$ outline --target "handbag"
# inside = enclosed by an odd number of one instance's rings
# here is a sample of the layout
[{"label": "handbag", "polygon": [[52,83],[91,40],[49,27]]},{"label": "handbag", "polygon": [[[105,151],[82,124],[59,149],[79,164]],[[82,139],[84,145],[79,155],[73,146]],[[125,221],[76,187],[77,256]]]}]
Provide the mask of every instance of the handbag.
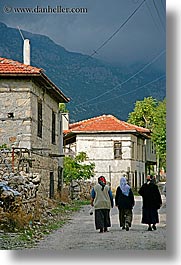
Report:
[{"label": "handbag", "polygon": [[89,211],[89,214],[92,215],[93,215],[94,211],[94,207],[92,205]]}]

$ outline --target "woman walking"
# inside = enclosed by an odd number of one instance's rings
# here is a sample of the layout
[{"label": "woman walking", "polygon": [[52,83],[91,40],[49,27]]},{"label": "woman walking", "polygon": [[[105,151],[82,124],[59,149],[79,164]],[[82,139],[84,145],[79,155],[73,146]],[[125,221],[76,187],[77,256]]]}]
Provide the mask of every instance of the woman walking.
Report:
[{"label": "woman walking", "polygon": [[127,181],[125,177],[123,175],[120,180],[120,185],[117,187],[115,199],[115,203],[118,208],[119,212],[119,217],[120,227],[122,227],[122,229],[126,229],[126,231],[129,231],[129,229],[131,226],[133,214],[132,213],[133,206],[135,205],[134,196],[130,186],[127,183]]},{"label": "woman walking", "polygon": [[107,184],[106,186],[106,181],[105,177],[101,176],[98,178],[98,182],[92,190],[91,195],[91,206],[94,206],[95,210],[95,224],[96,230],[100,229],[100,233],[107,232],[108,232],[108,229],[107,228],[111,226],[110,215],[110,210],[112,206],[113,208],[113,199],[112,192],[109,186]]},{"label": "woman walking", "polygon": [[162,205],[162,201],[160,193],[157,185],[152,181],[153,177],[149,175],[147,177],[147,182],[143,184],[139,191],[139,193],[142,197],[143,201],[142,216],[142,221],[140,221],[144,224],[148,224],[148,231],[156,230],[156,223],[159,223],[158,210],[161,206]]}]

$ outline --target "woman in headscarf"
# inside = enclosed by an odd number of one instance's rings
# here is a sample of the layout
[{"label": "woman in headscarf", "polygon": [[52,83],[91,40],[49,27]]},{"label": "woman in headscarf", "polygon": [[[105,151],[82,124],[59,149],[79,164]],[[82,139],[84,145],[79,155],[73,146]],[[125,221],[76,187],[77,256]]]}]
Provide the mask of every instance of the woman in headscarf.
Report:
[{"label": "woman in headscarf", "polygon": [[153,176],[148,174],[146,183],[143,184],[139,191],[139,193],[142,197],[143,201],[142,216],[142,221],[140,221],[144,224],[148,224],[148,231],[156,230],[156,224],[159,223],[158,208],[159,210],[162,204],[161,194],[160,193],[158,187],[153,181]]},{"label": "woman in headscarf", "polygon": [[101,176],[98,179],[98,184],[96,184],[92,190],[91,195],[91,206],[94,206],[95,212],[95,224],[96,230],[100,229],[100,233],[107,232],[108,232],[108,229],[107,228],[111,226],[110,215],[110,210],[112,206],[113,208],[113,199],[112,192],[109,186],[107,184],[106,186],[106,181],[105,177]]},{"label": "woman in headscarf", "polygon": [[119,217],[120,227],[122,227],[122,229],[126,229],[126,231],[129,231],[130,226],[131,228],[133,214],[132,211],[134,204],[135,206],[134,196],[130,186],[129,186],[125,177],[123,175],[120,180],[120,185],[117,187],[115,199],[115,204],[118,208],[119,212]]}]

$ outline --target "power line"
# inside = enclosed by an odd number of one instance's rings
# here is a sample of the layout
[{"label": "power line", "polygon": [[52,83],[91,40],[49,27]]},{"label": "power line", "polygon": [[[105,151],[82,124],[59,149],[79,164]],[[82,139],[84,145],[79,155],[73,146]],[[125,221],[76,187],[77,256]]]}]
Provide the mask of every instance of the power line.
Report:
[{"label": "power line", "polygon": [[159,11],[156,5],[155,0],[153,0],[153,3],[157,14],[161,24],[165,32],[165,28],[162,21]]},{"label": "power line", "polygon": [[94,52],[90,55],[91,57],[96,53],[102,48],[116,35],[122,28],[133,16],[139,9],[144,3],[146,0],[144,0],[133,12],[132,14],[128,16],[128,17],[119,27],[113,34],[98,47]]},{"label": "power line", "polygon": [[[117,30],[112,33],[114,34],[110,34],[112,35],[104,41],[96,50],[94,50],[92,54],[88,55],[88,57],[82,62],[84,63],[91,58],[101,49],[117,34],[126,24],[134,15],[141,7],[144,3],[147,0],[143,0],[139,6],[130,14],[132,15],[129,15],[125,21],[121,24]],[[81,69],[81,65],[78,69],[79,70]]]},{"label": "power line", "polygon": [[78,107],[86,104],[91,101],[99,98],[106,94],[110,93],[111,92],[115,89],[121,86],[129,81],[137,75],[142,72],[149,66],[156,61],[159,57],[163,55],[166,51],[164,50],[151,61],[138,71],[126,80],[121,83],[122,84],[118,84],[114,87],[108,91],[105,92],[100,94],[97,96],[81,103],[77,105],[76,106]]},{"label": "power line", "polygon": [[160,32],[159,28],[155,20],[150,7],[147,2],[145,3],[151,16],[155,26],[158,31]]},{"label": "power line", "polygon": [[165,13],[165,4],[164,6],[165,1],[163,4],[163,0],[161,0],[161,3],[164,11]]},{"label": "power line", "polygon": [[151,84],[162,79],[166,77],[166,75],[163,75],[146,84],[140,87],[125,93],[120,95],[118,95],[114,97],[109,98],[109,99],[98,102],[96,102],[86,105],[89,106],[91,105],[103,103],[109,101],[113,99],[116,99],[122,96],[124,96],[135,92],[141,89],[146,86]]}]

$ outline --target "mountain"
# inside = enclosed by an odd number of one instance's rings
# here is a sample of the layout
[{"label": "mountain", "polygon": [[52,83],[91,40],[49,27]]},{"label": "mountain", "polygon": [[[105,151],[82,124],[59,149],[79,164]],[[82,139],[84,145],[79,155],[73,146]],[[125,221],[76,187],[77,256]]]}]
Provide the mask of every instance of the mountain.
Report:
[{"label": "mountain", "polygon": [[[166,82],[164,77],[152,83],[152,81],[164,75],[164,72],[150,66],[127,82],[124,82],[145,66],[142,62],[135,65],[126,65],[116,66],[96,59],[87,55],[68,51],[63,47],[52,41],[49,37],[24,31],[22,31],[23,37],[30,39],[31,47],[31,65],[43,68],[46,74],[63,92],[66,96],[70,98],[70,103],[66,104],[70,114],[71,123],[73,122],[105,114],[111,114],[122,120],[127,120],[129,113],[133,111],[135,102],[149,96],[161,100],[166,96]],[[0,45],[0,57],[5,57],[22,62],[23,41],[18,29],[7,27],[4,23],[0,23],[0,34],[1,38]],[[148,84],[147,87],[143,85]]]}]

